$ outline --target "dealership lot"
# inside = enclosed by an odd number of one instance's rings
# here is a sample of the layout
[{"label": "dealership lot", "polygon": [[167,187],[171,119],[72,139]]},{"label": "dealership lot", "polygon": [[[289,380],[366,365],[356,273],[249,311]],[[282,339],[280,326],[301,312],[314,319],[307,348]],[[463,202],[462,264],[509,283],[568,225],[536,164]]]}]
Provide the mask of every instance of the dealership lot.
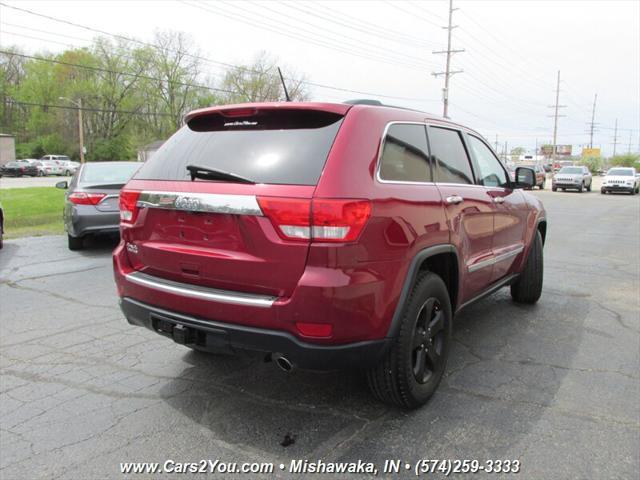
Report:
[{"label": "dealership lot", "polygon": [[[412,462],[422,459],[521,459],[521,478],[633,478],[640,469],[640,323],[639,313],[640,234],[640,196],[602,195],[597,191],[589,193],[534,191],[545,203],[549,215],[543,297],[536,306],[515,305],[505,290],[469,308],[458,317],[454,329],[455,339],[447,374],[434,398],[424,408],[407,413],[375,402],[358,373],[285,373],[254,358],[217,357],[193,352],[151,332],[128,325],[119,311],[111,269],[112,240],[100,240],[81,253],[67,251],[63,236],[9,240],[0,254],[0,452],[0,479],[37,478],[112,478],[120,475],[120,462],[198,461],[202,459],[288,463],[293,459],[371,461],[381,467],[386,458]],[[296,441],[283,448],[285,435]],[[290,477],[276,468],[276,476]]]}]

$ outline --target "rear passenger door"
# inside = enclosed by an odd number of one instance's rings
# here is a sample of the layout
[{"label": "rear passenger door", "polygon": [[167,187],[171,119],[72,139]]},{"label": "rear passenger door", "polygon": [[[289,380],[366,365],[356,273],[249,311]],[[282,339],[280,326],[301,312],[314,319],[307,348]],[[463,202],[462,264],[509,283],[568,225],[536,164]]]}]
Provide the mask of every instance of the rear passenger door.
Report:
[{"label": "rear passenger door", "polygon": [[494,228],[492,244],[493,262],[492,282],[497,281],[510,273],[511,267],[517,257],[524,249],[525,236],[528,207],[521,191],[512,189],[510,183],[507,171],[485,142],[481,139],[471,134],[466,134],[466,138],[472,158],[475,172],[477,185],[481,186],[490,200],[494,209]]},{"label": "rear passenger door", "polygon": [[441,194],[449,226],[450,242],[458,249],[460,277],[463,281],[460,287],[460,299],[462,304],[474,297],[489,285],[493,277],[493,256],[492,247],[494,204],[484,187],[475,184],[472,166],[460,131],[454,129],[437,126],[428,126],[429,144],[435,170],[435,182]]}]

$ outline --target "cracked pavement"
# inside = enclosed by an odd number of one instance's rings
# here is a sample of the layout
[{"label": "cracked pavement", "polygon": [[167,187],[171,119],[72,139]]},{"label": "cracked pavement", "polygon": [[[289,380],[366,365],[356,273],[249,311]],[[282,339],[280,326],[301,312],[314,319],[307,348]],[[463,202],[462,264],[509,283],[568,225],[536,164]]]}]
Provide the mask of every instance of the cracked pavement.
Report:
[{"label": "cracked pavement", "polygon": [[[521,459],[521,478],[636,478],[640,467],[640,197],[548,192],[534,192],[544,200],[550,221],[545,254],[545,287],[541,301],[534,307],[513,304],[506,289],[467,309],[456,319],[452,352],[445,379],[431,401],[420,410],[405,412],[378,403],[370,397],[362,376],[356,372],[313,373],[298,371],[287,374],[254,358],[217,356],[193,352],[149,331],[128,325],[118,309],[110,257],[114,242],[102,239],[83,252],[69,252],[63,236],[7,240],[0,256],[0,478],[4,480],[120,478],[119,462],[218,459],[225,461],[267,461],[288,463],[293,458],[376,461],[380,467],[386,458],[414,462],[422,458]],[[295,443],[285,448],[280,444],[287,433],[295,436]],[[276,468],[275,477],[287,477]]]}]

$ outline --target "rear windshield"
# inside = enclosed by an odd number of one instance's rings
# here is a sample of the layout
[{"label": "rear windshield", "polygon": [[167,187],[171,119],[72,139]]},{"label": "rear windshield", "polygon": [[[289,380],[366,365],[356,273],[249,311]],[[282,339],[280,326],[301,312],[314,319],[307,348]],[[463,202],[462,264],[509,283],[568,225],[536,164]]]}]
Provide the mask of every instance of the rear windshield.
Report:
[{"label": "rear windshield", "polygon": [[111,162],[113,163],[86,164],[83,169],[79,182],[86,184],[113,184],[126,183],[141,165],[137,163]]},{"label": "rear windshield", "polygon": [[[282,109],[278,111],[251,111],[248,115],[231,117],[215,114],[195,118],[173,135],[142,167],[135,176],[136,179],[157,180],[177,180],[190,181],[190,175],[186,167],[192,165],[234,174],[257,183],[276,184],[316,185],[343,118],[340,114],[316,111],[286,110]],[[212,181],[198,179],[194,181]]]}]

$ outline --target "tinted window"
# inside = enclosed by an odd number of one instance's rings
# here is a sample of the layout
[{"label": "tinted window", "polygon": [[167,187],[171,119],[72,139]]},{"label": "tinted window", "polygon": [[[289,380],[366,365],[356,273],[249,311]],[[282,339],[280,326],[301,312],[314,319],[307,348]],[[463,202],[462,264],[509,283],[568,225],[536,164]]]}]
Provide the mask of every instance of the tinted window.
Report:
[{"label": "tinted window", "polygon": [[431,127],[429,130],[429,141],[432,154],[437,160],[436,181],[446,183],[458,183],[473,184],[473,177],[471,167],[459,132],[453,130],[441,128]]},{"label": "tinted window", "polygon": [[391,181],[424,182],[432,182],[428,153],[428,148],[426,138],[426,129],[424,125],[406,124],[395,124],[390,126],[385,137],[384,148],[380,162],[380,179]]},{"label": "tinted window", "polygon": [[485,143],[479,139],[473,136],[468,136],[470,147],[477,169],[478,184],[490,187],[504,187],[508,186],[508,181],[506,172],[502,167],[499,161]]},{"label": "tinted window", "polygon": [[190,180],[187,165],[195,165],[235,174],[258,183],[313,185],[317,183],[342,120],[342,116],[329,112],[283,110],[277,111],[254,111],[247,117],[225,117],[221,114],[212,114],[193,119],[170,138],[143,166],[136,175],[137,179]]},{"label": "tinted window", "polygon": [[89,163],[84,166],[79,181],[85,184],[112,184],[126,183],[141,165],[138,163],[112,162],[110,163],[99,163],[93,164]]}]

